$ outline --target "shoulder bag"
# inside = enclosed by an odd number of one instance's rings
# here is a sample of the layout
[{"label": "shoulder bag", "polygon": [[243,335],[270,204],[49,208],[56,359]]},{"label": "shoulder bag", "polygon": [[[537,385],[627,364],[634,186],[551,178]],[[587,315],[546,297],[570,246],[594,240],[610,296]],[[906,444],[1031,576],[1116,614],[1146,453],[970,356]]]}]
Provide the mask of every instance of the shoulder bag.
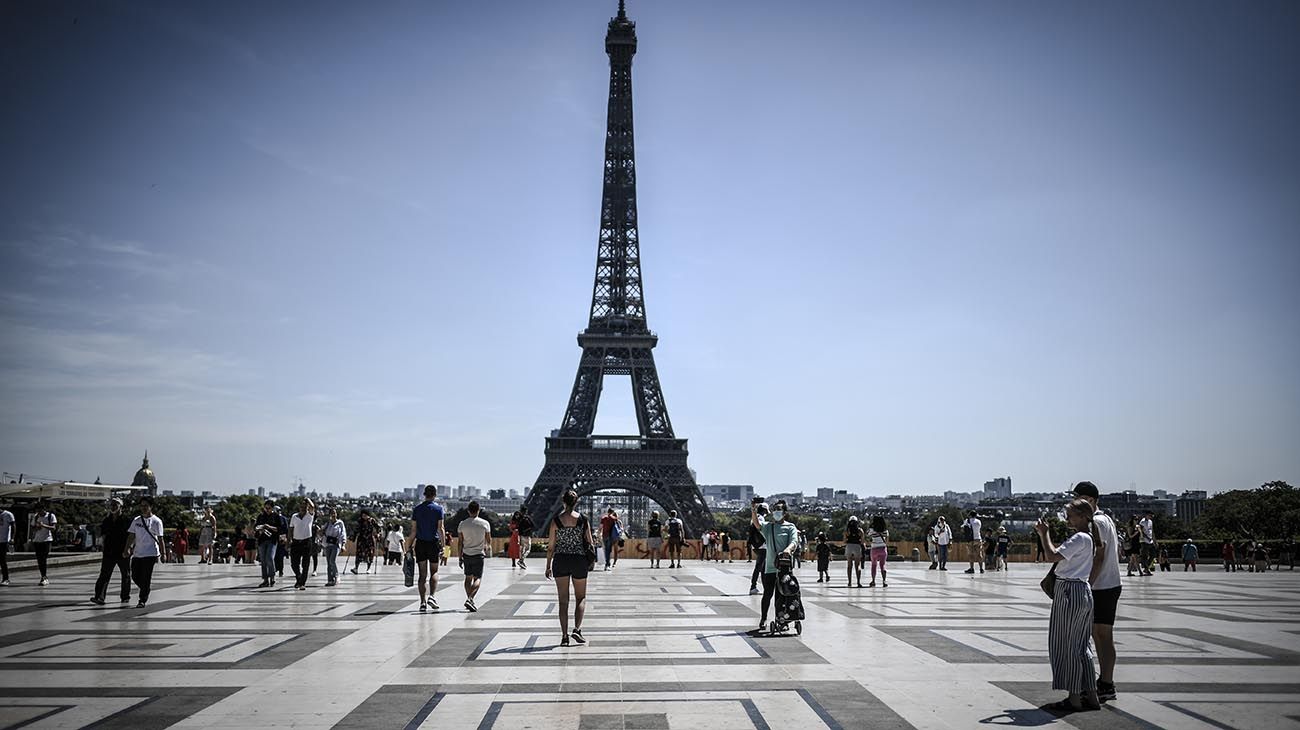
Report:
[{"label": "shoulder bag", "polygon": [[1057,579],[1056,573],[1057,563],[1053,563],[1051,567],[1040,583],[1040,587],[1043,591],[1050,599],[1054,599],[1054,592]]}]

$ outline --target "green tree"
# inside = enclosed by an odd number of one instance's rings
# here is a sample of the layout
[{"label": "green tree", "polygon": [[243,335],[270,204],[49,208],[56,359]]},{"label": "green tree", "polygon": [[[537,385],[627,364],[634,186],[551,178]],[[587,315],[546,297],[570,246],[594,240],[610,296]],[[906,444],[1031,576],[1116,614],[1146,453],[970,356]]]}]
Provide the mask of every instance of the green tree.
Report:
[{"label": "green tree", "polygon": [[162,521],[165,528],[169,530],[185,527],[192,531],[198,529],[198,520],[191,510],[183,505],[175,497],[167,496],[160,496],[153,499],[153,511]]},{"label": "green tree", "polygon": [[944,517],[953,533],[955,539],[960,539],[961,535],[960,526],[965,519],[965,513],[959,508],[950,504],[945,505],[929,512],[916,521],[914,533],[905,539],[920,541],[924,540],[926,533],[937,521],[940,516]]},{"label": "green tree", "polygon": [[1237,539],[1252,537],[1260,539],[1292,538],[1300,527],[1300,491],[1283,481],[1270,481],[1253,490],[1233,490],[1215,495],[1207,500],[1204,511],[1196,523],[1196,533],[1203,538],[1212,540]]},{"label": "green tree", "polygon": [[226,497],[214,507],[214,513],[217,518],[219,530],[234,530],[252,524],[260,513],[264,499],[255,495],[242,494]]}]

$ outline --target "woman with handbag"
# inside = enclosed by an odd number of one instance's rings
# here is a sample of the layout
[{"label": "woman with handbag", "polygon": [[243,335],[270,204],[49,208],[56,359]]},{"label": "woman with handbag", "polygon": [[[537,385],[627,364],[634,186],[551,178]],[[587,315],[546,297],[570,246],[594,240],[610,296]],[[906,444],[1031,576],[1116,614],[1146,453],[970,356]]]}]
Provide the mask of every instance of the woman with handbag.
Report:
[{"label": "woman with handbag", "polygon": [[328,506],[325,511],[326,523],[321,533],[321,540],[327,566],[327,580],[326,587],[331,587],[337,584],[339,571],[336,560],[341,550],[345,547],[347,538],[346,528],[344,522],[338,518],[336,509]]},{"label": "woman with handbag", "polygon": [[[563,495],[564,510],[554,518],[550,525],[548,539],[545,576],[555,580],[558,596],[559,619],[562,632],[561,646],[570,646],[570,639],[577,644],[587,643],[580,630],[585,612],[586,584],[589,570],[594,566],[596,554],[595,545],[590,524],[586,517],[576,510],[577,492],[570,490]],[[572,583],[575,604],[573,632],[569,632],[568,625],[569,589]]]},{"label": "woman with handbag", "polygon": [[1044,709],[1055,712],[1065,712],[1100,709],[1094,665],[1088,651],[1093,619],[1093,596],[1088,582],[1092,568],[1094,552],[1090,526],[1095,510],[1087,500],[1075,499],[1066,508],[1066,522],[1075,532],[1059,546],[1053,544],[1046,521],[1040,519],[1034,528],[1043,540],[1047,560],[1054,564],[1043,584],[1044,591],[1051,587],[1053,601],[1049,624],[1049,656],[1054,689],[1068,691],[1068,698],[1048,705]]}]

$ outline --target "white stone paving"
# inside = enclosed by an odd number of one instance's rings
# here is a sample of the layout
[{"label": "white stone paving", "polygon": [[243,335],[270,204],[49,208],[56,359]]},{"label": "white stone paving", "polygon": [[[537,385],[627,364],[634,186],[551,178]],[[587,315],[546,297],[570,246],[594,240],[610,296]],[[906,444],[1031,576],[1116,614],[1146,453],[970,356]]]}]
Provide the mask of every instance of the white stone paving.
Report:
[{"label": "white stone paving", "polygon": [[1000,724],[1067,727],[1286,728],[1300,727],[1300,577],[1295,573],[1176,572],[1126,579],[1116,632],[1120,656],[1116,677],[1120,698],[1101,711],[1056,717],[1036,708],[1055,698],[1045,655],[1048,602],[1036,585],[1044,566],[1017,564],[1012,572],[979,575],[925,570],[925,564],[891,564],[889,588],[847,588],[838,563],[834,583],[818,584],[810,563],[801,572],[807,618],[802,636],[752,638],[744,632],[756,626],[759,597],[748,595],[748,564],[711,565],[689,560],[681,570],[650,569],[641,561],[623,560],[614,572],[595,572],[590,580],[586,646],[558,647],[557,600],[536,559],[527,573],[490,560],[477,614],[467,613],[456,566],[444,567],[437,613],[419,614],[415,591],[402,585],[400,570],[343,576],[340,586],[326,589],[322,570],[307,591],[253,589],[259,578],[255,565],[159,565],[149,609],[88,603],[95,572],[84,568],[55,569],[45,589],[23,572],[0,595],[0,727],[276,727],[307,726],[567,728],[597,727],[972,728]]}]

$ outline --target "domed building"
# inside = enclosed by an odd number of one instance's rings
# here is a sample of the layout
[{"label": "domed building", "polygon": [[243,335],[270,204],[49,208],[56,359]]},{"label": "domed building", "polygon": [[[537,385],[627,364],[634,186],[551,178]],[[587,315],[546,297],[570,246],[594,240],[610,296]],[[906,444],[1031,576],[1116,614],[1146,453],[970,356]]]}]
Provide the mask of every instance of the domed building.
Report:
[{"label": "domed building", "polygon": [[157,484],[155,476],[150,467],[148,456],[146,451],[140,468],[136,473],[132,481],[130,486],[137,487],[147,487],[149,490],[149,495],[152,497],[157,495]]}]

